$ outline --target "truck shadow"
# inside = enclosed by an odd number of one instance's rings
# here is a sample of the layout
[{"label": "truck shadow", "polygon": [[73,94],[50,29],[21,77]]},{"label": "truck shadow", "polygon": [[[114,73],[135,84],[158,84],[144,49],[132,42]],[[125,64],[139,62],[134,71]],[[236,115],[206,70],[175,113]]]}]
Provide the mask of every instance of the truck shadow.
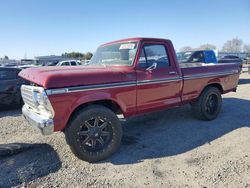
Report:
[{"label": "truck shadow", "polygon": [[14,117],[22,115],[21,108],[20,106],[12,106],[8,105],[10,106],[4,105],[0,105],[0,119],[1,117],[10,116]]},{"label": "truck shadow", "polygon": [[[0,167],[1,171],[0,176],[0,187],[13,187],[21,184],[24,182],[28,182],[33,180],[47,175],[54,172],[58,171],[61,167],[61,162],[57,154],[51,146],[47,144],[34,144],[16,143],[6,147],[11,147],[15,144],[15,147],[10,154],[3,153],[3,147],[0,147],[0,154],[4,155],[0,155]],[[17,152],[14,150],[18,150]]]},{"label": "truck shadow", "polygon": [[124,127],[124,137],[122,141],[122,145],[120,151],[109,159],[107,161],[117,165],[138,163],[146,159],[166,157],[181,154],[196,148],[205,144],[210,144],[210,142],[220,137],[237,129],[245,127],[250,127],[250,120],[249,111],[250,101],[236,98],[224,98],[222,110],[218,118],[212,121],[201,121],[193,118],[192,113],[189,106],[185,106],[181,108],[165,111],[130,119],[123,123]]}]

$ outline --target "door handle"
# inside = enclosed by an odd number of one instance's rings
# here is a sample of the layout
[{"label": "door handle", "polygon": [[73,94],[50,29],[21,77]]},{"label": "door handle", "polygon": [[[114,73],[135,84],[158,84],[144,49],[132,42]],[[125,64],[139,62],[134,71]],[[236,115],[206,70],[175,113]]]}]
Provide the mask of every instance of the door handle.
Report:
[{"label": "door handle", "polygon": [[178,73],[174,71],[170,71],[169,74],[169,75],[173,75]]}]

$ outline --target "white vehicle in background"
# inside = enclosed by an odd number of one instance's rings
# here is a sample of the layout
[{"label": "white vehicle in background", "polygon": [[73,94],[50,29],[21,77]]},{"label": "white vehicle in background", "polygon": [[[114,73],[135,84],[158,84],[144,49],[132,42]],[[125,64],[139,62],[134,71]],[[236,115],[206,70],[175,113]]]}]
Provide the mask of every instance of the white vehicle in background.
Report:
[{"label": "white vehicle in background", "polygon": [[63,60],[65,61],[61,61],[56,64],[56,66],[80,66],[81,64],[76,60]]},{"label": "white vehicle in background", "polygon": [[82,60],[80,63],[83,65],[88,65],[90,61],[91,60]]},{"label": "white vehicle in background", "polygon": [[34,68],[39,67],[42,65],[29,64],[25,64],[27,65],[22,65],[14,66],[17,68],[23,69],[30,68]]}]

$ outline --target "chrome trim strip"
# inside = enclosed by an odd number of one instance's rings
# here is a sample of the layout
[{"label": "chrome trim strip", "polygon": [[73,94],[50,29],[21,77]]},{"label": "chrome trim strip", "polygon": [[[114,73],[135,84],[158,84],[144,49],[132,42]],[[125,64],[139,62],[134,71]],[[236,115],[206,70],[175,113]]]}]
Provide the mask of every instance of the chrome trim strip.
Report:
[{"label": "chrome trim strip", "polygon": [[180,77],[174,77],[172,78],[158,79],[151,80],[147,80],[137,81],[137,85],[145,85],[157,83],[157,84],[160,83],[168,83],[174,81],[179,81],[183,79]]}]

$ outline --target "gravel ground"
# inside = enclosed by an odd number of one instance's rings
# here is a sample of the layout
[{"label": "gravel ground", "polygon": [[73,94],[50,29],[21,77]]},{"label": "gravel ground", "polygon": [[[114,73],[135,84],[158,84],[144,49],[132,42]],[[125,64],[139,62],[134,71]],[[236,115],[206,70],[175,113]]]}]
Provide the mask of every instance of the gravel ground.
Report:
[{"label": "gravel ground", "polygon": [[130,119],[126,121],[121,120],[124,127],[124,136],[120,150],[107,160],[94,164],[87,163],[76,158],[71,152],[65,141],[64,133],[56,133],[50,136],[44,137],[30,127],[21,115],[20,110],[0,110],[0,144],[15,143],[14,147],[24,148],[22,152],[0,157],[0,187],[9,187],[13,186],[22,187],[117,187],[238,187],[250,187],[250,76],[246,73],[242,73],[237,93],[230,93],[223,96],[223,104],[221,113],[216,120],[209,122],[199,121],[192,116],[189,105],[181,108],[165,111]]}]

